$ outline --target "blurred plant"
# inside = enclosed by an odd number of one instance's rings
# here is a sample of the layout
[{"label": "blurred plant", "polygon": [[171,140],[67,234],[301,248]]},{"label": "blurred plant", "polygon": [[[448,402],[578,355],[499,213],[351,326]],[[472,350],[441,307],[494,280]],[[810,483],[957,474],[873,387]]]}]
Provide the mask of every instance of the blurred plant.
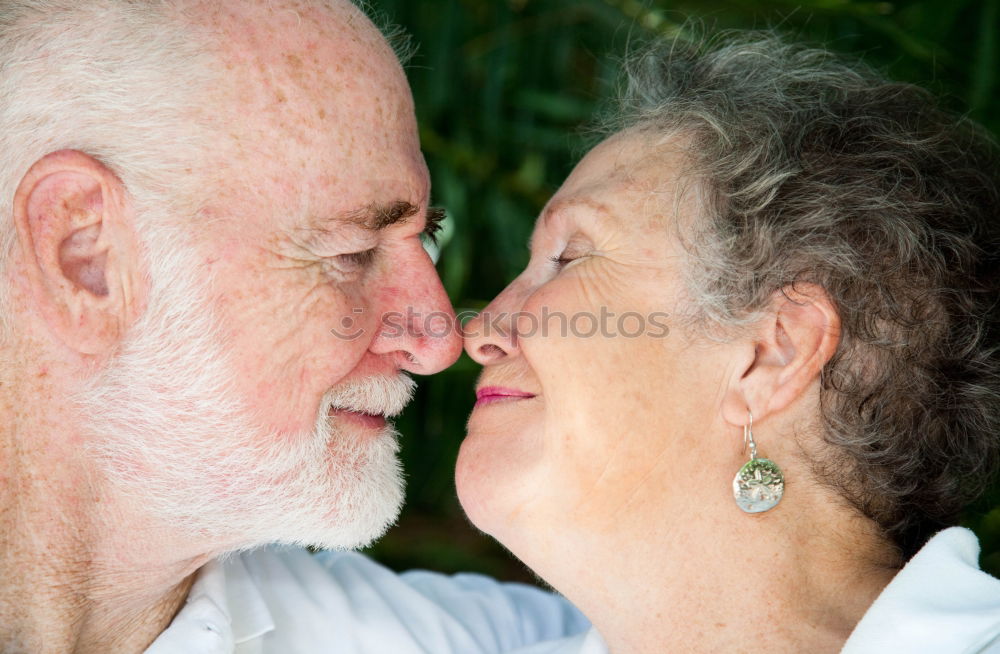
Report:
[{"label": "blurred plant", "polygon": [[[526,264],[526,242],[536,214],[589,146],[588,125],[613,89],[618,61],[632,42],[660,35],[677,35],[689,18],[701,22],[709,32],[720,29],[774,27],[792,36],[860,57],[898,79],[918,83],[945,97],[957,109],[1000,133],[1000,107],[996,79],[999,0],[976,0],[875,2],[851,0],[647,0],[372,0],[373,8],[409,33],[418,49],[408,71],[416,101],[422,141],[434,185],[434,202],[449,210],[438,267],[455,307],[480,309]],[[423,380],[416,400],[401,420],[404,464],[409,476],[409,500],[399,526],[371,550],[383,561],[396,568],[427,567],[443,570],[477,570],[505,578],[531,579],[529,574],[496,544],[475,532],[463,518],[453,490],[453,464],[472,402],[472,391],[478,367],[464,355],[457,365],[439,375]],[[967,523],[978,530],[984,545],[984,566],[1000,574],[1000,507],[999,492],[969,512]]]}]

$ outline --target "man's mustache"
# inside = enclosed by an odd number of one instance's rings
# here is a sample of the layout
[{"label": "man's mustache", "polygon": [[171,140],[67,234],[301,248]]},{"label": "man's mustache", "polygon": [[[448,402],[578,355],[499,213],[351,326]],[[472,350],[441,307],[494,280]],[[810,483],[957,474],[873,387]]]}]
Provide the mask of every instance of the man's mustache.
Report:
[{"label": "man's mustache", "polygon": [[377,375],[344,382],[329,390],[324,397],[324,403],[332,409],[392,417],[399,414],[411,400],[416,387],[416,382],[406,374],[400,373],[395,376],[387,376]]}]

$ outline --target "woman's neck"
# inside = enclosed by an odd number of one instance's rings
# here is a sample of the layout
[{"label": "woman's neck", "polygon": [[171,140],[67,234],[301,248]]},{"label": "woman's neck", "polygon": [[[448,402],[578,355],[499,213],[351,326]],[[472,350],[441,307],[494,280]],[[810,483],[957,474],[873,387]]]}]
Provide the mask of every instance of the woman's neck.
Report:
[{"label": "woman's neck", "polygon": [[550,546],[531,546],[540,556],[525,562],[571,600],[589,617],[615,654],[720,652],[753,649],[772,652],[839,652],[852,630],[897,570],[892,549],[882,542],[869,522],[826,499],[824,506],[805,507],[802,498],[787,498],[776,509],[760,515],[744,515],[735,505],[710,507],[706,498],[698,507],[641,515],[635,510],[619,512],[615,524],[567,527]]}]

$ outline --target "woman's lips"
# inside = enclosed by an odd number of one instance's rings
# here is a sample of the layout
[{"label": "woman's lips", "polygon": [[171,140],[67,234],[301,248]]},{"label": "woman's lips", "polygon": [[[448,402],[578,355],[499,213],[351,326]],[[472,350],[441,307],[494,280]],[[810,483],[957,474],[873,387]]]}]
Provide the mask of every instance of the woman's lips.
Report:
[{"label": "woman's lips", "polygon": [[475,406],[477,407],[498,402],[534,398],[535,394],[530,393],[516,389],[496,386],[489,386],[476,390],[476,396],[477,400]]}]

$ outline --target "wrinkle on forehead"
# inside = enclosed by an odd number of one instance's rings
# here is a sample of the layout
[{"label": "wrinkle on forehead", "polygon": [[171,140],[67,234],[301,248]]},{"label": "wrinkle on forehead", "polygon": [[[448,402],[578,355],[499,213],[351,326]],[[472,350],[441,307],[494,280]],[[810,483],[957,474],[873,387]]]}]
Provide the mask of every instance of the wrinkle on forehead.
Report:
[{"label": "wrinkle on forehead", "polygon": [[559,191],[546,206],[539,220],[539,225],[548,225],[557,217],[583,209],[589,220],[636,223],[653,230],[661,228],[665,223],[680,226],[696,219],[703,211],[698,177],[691,175],[689,140],[682,134],[677,134],[650,147],[648,137],[639,131],[625,131],[612,136],[594,148],[577,166]]},{"label": "wrinkle on forehead", "polygon": [[[420,151],[409,85],[392,48],[363,13],[348,2],[330,2],[332,9],[317,8],[310,2],[252,0],[238,3],[197,2],[193,19],[205,24],[217,34],[218,56],[224,67],[224,81],[210,105],[217,108],[217,115],[211,118],[225,137],[215,155],[220,170],[232,172],[242,162],[248,162],[238,174],[254,178],[251,188],[261,181],[285,194],[303,195],[302,189],[310,187],[314,194],[334,195],[346,188],[402,186],[415,189],[399,199],[421,203],[424,166]],[[397,173],[400,180],[385,180],[386,170]]]},{"label": "wrinkle on forehead", "polygon": [[[221,37],[221,58],[241,88],[250,84],[262,86],[270,93],[260,103],[275,112],[284,111],[281,105],[295,95],[305,100],[328,99],[354,92],[371,92],[380,97],[396,91],[407,97],[406,108],[410,105],[405,78],[391,48],[377,30],[359,10],[350,5],[333,12],[306,6],[283,10],[278,3],[228,3],[214,10],[219,14],[213,27]],[[301,3],[285,3],[294,6]]]},{"label": "wrinkle on forehead", "polygon": [[270,128],[283,128],[288,136],[304,143],[309,143],[309,130],[343,123],[346,118],[359,119],[345,110],[364,97],[376,99],[367,120],[405,120],[412,112],[412,104],[406,79],[391,47],[364,14],[349,1],[307,2],[291,0],[255,0],[227,3],[193,0],[185,6],[184,19],[210,31],[216,54],[224,69],[222,83],[211,103],[223,113],[236,114],[226,117],[239,128],[248,116],[268,116],[271,120]]}]

